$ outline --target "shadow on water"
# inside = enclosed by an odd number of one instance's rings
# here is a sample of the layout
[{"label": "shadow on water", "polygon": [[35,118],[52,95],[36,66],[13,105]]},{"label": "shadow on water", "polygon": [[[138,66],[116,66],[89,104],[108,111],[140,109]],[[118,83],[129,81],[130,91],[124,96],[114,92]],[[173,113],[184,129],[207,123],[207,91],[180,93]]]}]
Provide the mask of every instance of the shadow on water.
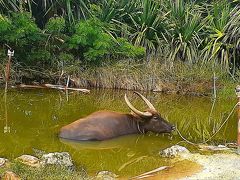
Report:
[{"label": "shadow on water", "polygon": [[[144,135],[134,135],[124,136],[106,141],[88,142],[75,142],[57,138],[57,133],[61,127],[89,114],[95,111],[104,109],[123,112],[130,112],[124,101],[123,97],[126,91],[98,90],[92,90],[90,94],[84,94],[73,92],[68,95],[68,101],[64,93],[50,90],[9,90],[8,95],[7,102],[4,98],[0,99],[0,156],[10,158],[15,158],[20,155],[25,154],[34,154],[34,148],[45,152],[66,151],[70,153],[78,167],[82,166],[86,168],[89,173],[95,173],[102,170],[110,170],[117,174],[127,176],[134,176],[161,166],[170,165],[172,160],[159,157],[158,152],[163,149],[179,142],[181,139],[176,133],[171,137],[168,135],[159,135],[152,133],[148,133]],[[225,119],[235,103],[235,99],[219,99],[216,103],[210,119],[209,116],[212,105],[212,100],[208,97],[199,97],[172,95],[166,95],[155,93],[144,94],[155,106],[164,117],[177,126],[181,133],[188,139],[195,142],[202,142],[211,136],[219,127]],[[236,117],[232,116],[224,128],[214,137],[210,143],[215,144],[235,141],[236,131]],[[144,110],[145,104],[129,91],[129,98],[137,108]],[[3,98],[4,91],[2,90],[0,94]]]},{"label": "shadow on water", "polygon": [[128,135],[130,136],[121,137],[113,139],[102,141],[74,141],[60,138],[60,142],[69,146],[74,149],[78,150],[89,149],[101,150],[108,149],[116,149],[125,148],[130,144],[134,145],[133,146],[137,144],[140,137],[141,136],[133,135]]}]

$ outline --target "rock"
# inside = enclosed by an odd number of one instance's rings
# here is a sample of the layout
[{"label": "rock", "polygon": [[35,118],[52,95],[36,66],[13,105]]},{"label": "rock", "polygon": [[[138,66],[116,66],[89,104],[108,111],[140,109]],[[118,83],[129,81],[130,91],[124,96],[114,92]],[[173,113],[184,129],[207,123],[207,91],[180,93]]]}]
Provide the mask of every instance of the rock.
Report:
[{"label": "rock", "polygon": [[54,152],[56,153],[52,153],[44,154],[41,159],[41,164],[44,165],[59,165],[68,167],[72,167],[74,166],[70,155],[68,154],[70,153],[64,152],[58,153],[60,152]]},{"label": "rock", "polygon": [[29,155],[23,155],[19,157],[15,160],[17,160],[24,164],[28,165],[32,167],[40,167],[40,160],[36,157]]},{"label": "rock", "polygon": [[8,161],[8,160],[4,158],[0,158],[0,167],[1,167],[5,166]]},{"label": "rock", "polygon": [[13,172],[9,171],[7,171],[4,173],[3,180],[20,180],[21,178]]},{"label": "rock", "polygon": [[101,171],[97,174],[96,179],[99,180],[113,180],[117,178],[118,176],[115,174],[109,171]]},{"label": "rock", "polygon": [[163,84],[161,83],[157,84],[156,83],[155,89],[154,87],[153,92],[163,92]]},{"label": "rock", "polygon": [[161,151],[160,152],[159,154],[163,157],[169,157],[167,158],[172,157],[176,157],[180,155],[181,154],[188,153],[186,154],[190,153],[188,149],[182,146],[176,145],[175,145],[171,147]]}]

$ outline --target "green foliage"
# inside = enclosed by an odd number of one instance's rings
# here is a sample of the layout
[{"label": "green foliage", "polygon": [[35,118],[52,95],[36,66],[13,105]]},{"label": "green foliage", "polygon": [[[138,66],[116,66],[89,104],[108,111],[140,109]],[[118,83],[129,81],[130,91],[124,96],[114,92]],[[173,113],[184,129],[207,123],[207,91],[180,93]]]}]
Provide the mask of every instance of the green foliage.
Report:
[{"label": "green foliage", "polygon": [[45,30],[46,28],[46,32],[53,34],[57,34],[64,33],[65,29],[65,19],[62,17],[52,17],[54,18],[50,18],[46,25]]},{"label": "green foliage", "polygon": [[[72,0],[65,1],[61,0],[41,1],[18,1],[12,0],[8,1],[2,0],[0,4],[1,13],[0,20],[0,44],[7,44],[17,50],[16,58],[25,61],[26,57],[34,63],[34,60],[43,62],[53,65],[53,61],[62,59],[59,53],[63,52],[72,56],[73,61],[79,61],[96,65],[100,65],[105,60],[119,61],[122,58],[142,58],[146,54],[147,60],[152,56],[164,58],[171,62],[178,60],[191,64],[200,62],[205,65],[209,60],[213,67],[217,64],[221,64],[222,67],[234,76],[240,65],[240,53],[239,48],[240,40],[240,10],[237,1],[218,0],[212,1],[168,0],[164,1],[148,0],[102,0],[98,1],[86,0]],[[46,57],[45,61],[39,60]],[[41,58],[36,57],[37,53]]]},{"label": "green foliage", "polygon": [[[225,57],[229,55],[225,54],[230,52],[226,51],[229,47],[229,45],[228,44],[223,42],[223,39],[225,35],[226,29],[227,24],[230,19],[230,5],[227,1],[223,1],[223,3],[213,3],[213,6],[208,13],[209,13],[207,17],[208,23],[206,27],[205,27],[208,34],[206,37],[205,42],[206,40],[206,45],[203,50],[204,58],[205,61],[211,60],[216,58],[219,54],[224,62],[224,55]],[[228,62],[229,61],[225,62],[228,63]]]},{"label": "green foliage", "polygon": [[41,31],[37,26],[34,21],[34,20],[29,13],[13,13],[11,19],[11,26],[10,31],[12,31],[8,34],[7,41],[11,43],[15,46],[19,47],[23,47],[24,45],[28,45],[28,46],[38,42],[42,40],[42,36]]},{"label": "green foliage", "polygon": [[49,54],[45,50],[41,48],[45,42],[46,40],[45,36],[35,23],[34,20],[29,13],[12,13],[10,17],[9,15],[9,20],[5,18],[0,18],[2,19],[0,22],[0,26],[4,26],[5,27],[0,30],[4,32],[3,36],[1,36],[0,40],[0,44],[6,44],[13,48],[15,51],[15,58],[17,58],[19,62],[26,63],[28,64],[33,62],[34,60],[39,61],[46,61],[50,59]]},{"label": "green foliage", "polygon": [[130,41],[137,46],[141,46],[145,47],[148,53],[155,53],[159,44],[159,38],[163,36],[161,35],[164,31],[164,26],[165,26],[164,22],[166,18],[166,14],[163,10],[163,6],[158,1],[150,0],[140,0],[130,1],[122,0],[118,1],[114,0],[110,0],[108,1],[104,1],[98,6],[93,6],[92,10],[94,15],[102,21],[110,24],[110,32],[114,35],[122,36],[126,38]]},{"label": "green foliage", "polygon": [[239,57],[239,44],[240,30],[239,26],[240,20],[240,10],[237,6],[233,8],[231,3],[225,0],[220,2],[216,2],[210,5],[208,9],[207,23],[205,27],[205,43],[204,47],[202,51],[202,55],[204,63],[208,61],[212,61],[215,63],[220,63],[225,70],[232,74],[237,76],[237,68],[240,64]]},{"label": "green foliage", "polygon": [[0,0],[0,13],[4,12],[4,13],[8,14],[9,11],[20,12],[29,11],[36,19],[40,20],[37,22],[45,24],[45,20],[48,20],[48,18],[57,13],[61,16],[63,14],[64,14],[69,24],[74,24],[75,21],[82,19],[86,19],[86,17],[90,16],[89,8],[88,5],[90,1],[88,0],[43,0],[39,1],[33,0]]},{"label": "green foliage", "polygon": [[85,169],[80,169],[72,170],[68,168],[60,166],[49,165],[49,166],[38,168],[33,168],[25,165],[19,162],[14,162],[10,164],[10,166],[2,168],[0,171],[0,175],[2,176],[3,175],[5,171],[12,171],[22,178],[23,179],[45,179],[49,180],[56,179],[74,179],[78,180],[84,179],[88,179],[88,178],[84,170]]},{"label": "green foliage", "polygon": [[28,59],[28,63],[32,63],[30,62],[34,61],[35,66],[37,62],[38,65],[38,62],[43,63],[50,61],[51,57],[51,56],[50,52],[44,49],[32,49],[31,52],[30,51],[26,58],[27,61]]},{"label": "green foliage", "polygon": [[167,38],[171,47],[170,55],[169,56],[170,60],[181,59],[179,60],[185,61],[196,62],[196,61],[199,56],[199,47],[201,44],[202,40],[199,35],[200,30],[203,28],[203,23],[201,19],[201,13],[199,9],[195,5],[190,3],[188,4],[182,0],[177,0],[175,1],[170,3],[171,13],[170,11],[169,18],[169,22],[170,26],[167,34]]},{"label": "green foliage", "polygon": [[65,63],[69,63],[74,61],[74,56],[71,54],[61,52],[58,57],[60,61],[64,62]]},{"label": "green foliage", "polygon": [[2,34],[0,43],[2,44],[6,43],[17,52],[15,58],[24,64],[29,65],[34,65],[39,67],[54,66],[54,64],[63,64],[60,66],[75,64],[75,59],[78,59],[88,64],[89,63],[93,65],[100,65],[103,60],[111,58],[143,58],[145,50],[141,47],[136,47],[123,38],[114,38],[108,31],[108,25],[95,18],[87,20],[82,20],[77,23],[74,29],[74,32],[67,32],[66,27],[66,20],[62,17],[56,17],[50,18],[46,25],[44,30],[39,29],[29,13],[12,13],[9,19],[1,15],[0,24],[1,27],[0,34]]},{"label": "green foliage", "polygon": [[134,57],[132,58],[141,57],[144,55],[144,48],[140,47],[135,47],[129,43],[126,39],[121,38],[115,39],[110,35],[105,32],[102,27],[103,27],[102,23],[98,20],[94,19],[89,19],[91,20],[81,21],[76,25],[75,32],[69,41],[69,47],[75,50],[78,55],[86,61],[93,64],[99,64],[102,60],[108,56],[114,57],[117,56],[122,55],[122,57]]},{"label": "green foliage", "polygon": [[163,9],[161,5],[161,4],[154,0],[144,0],[138,2],[139,7],[138,7],[140,11],[136,12],[131,15],[131,21],[132,19],[131,25],[130,36],[134,44],[135,45],[140,46],[144,46],[146,49],[148,53],[155,53],[157,49],[158,43],[158,39],[160,38],[160,34],[163,33],[164,29],[164,23],[165,15],[162,11]]},{"label": "green foliage", "polygon": [[76,25],[75,32],[71,38],[70,39],[69,43],[69,47],[76,50],[78,55],[79,55],[87,61],[92,62],[90,61],[94,62],[98,59],[96,58],[101,58],[109,52],[111,46],[112,40],[111,36],[105,33],[102,29],[100,25],[101,24],[98,20],[90,19],[92,20],[81,21]]},{"label": "green foliage", "polygon": [[123,38],[117,38],[117,42],[115,50],[115,54],[121,56],[119,57],[124,57],[139,58],[143,58],[145,54],[145,48],[144,48],[140,46],[134,46],[125,39]]},{"label": "green foliage", "polygon": [[10,28],[11,23],[8,18],[0,14],[0,41],[3,41],[7,38],[5,36],[7,35]]},{"label": "green foliage", "polygon": [[54,58],[58,58],[57,57],[61,51],[66,51],[64,43],[68,38],[69,37],[65,34],[66,30],[66,22],[64,18],[62,17],[52,17],[54,18],[50,18],[45,27],[44,31],[47,36],[47,40],[45,45],[45,49],[47,49],[51,53]]}]

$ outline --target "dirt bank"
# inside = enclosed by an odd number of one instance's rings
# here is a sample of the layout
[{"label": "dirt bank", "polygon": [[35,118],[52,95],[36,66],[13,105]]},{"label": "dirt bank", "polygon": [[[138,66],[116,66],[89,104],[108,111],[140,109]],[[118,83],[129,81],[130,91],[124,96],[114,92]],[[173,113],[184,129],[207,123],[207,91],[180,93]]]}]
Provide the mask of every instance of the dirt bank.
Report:
[{"label": "dirt bank", "polygon": [[194,154],[188,153],[190,154],[185,154],[181,157],[183,158],[195,162],[203,166],[203,170],[193,175],[182,178],[182,179],[186,180],[195,179],[225,179],[223,180],[230,179],[240,179],[240,155],[234,154],[235,153],[229,154],[220,154],[206,155]]},{"label": "dirt bank", "polygon": [[[236,149],[226,147],[221,145],[217,146],[201,146],[202,152],[205,154],[196,153],[192,153],[187,149],[182,146],[176,145],[165,149],[159,152],[162,157],[169,158],[169,160],[174,161],[173,165],[166,170],[162,171],[151,179],[164,179],[173,180],[177,179],[186,180],[198,179],[205,180],[214,179],[212,180],[227,179],[240,179],[240,155],[236,154]],[[205,147],[205,149],[202,148]]]},{"label": "dirt bank", "polygon": [[[45,83],[66,85],[68,77],[70,78],[69,87],[86,88],[99,88],[122,89],[144,91],[148,91],[161,92],[173,94],[182,94],[202,96],[212,95],[215,81],[215,89],[220,90],[232,83],[234,83],[228,75],[220,70],[216,69],[216,73],[214,77],[212,70],[209,66],[191,65],[191,66],[184,63],[178,63],[173,66],[155,61],[149,64],[130,62],[120,62],[116,64],[109,64],[99,67],[89,67],[83,70],[73,71],[67,70],[61,71],[58,69],[34,69],[15,67],[13,65],[12,69],[17,69],[12,72],[9,84],[13,85],[18,84],[43,84]],[[0,70],[0,85],[4,86],[5,82],[4,77],[4,69]],[[79,66],[73,66],[78,70]]]}]

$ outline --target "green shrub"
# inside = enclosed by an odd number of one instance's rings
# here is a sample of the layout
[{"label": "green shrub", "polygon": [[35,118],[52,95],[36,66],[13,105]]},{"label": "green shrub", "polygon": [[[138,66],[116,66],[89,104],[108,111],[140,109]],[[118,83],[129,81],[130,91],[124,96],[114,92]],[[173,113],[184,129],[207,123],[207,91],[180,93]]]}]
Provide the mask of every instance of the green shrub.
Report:
[{"label": "green shrub", "polygon": [[45,28],[46,32],[53,34],[57,34],[64,33],[65,29],[65,19],[61,17],[53,17],[52,19],[51,17],[47,23]]},{"label": "green shrub", "polygon": [[107,34],[102,30],[101,26],[101,22],[98,21],[94,19],[89,19],[91,20],[81,21],[76,25],[75,32],[71,38],[70,37],[69,47],[76,50],[77,54],[78,55],[86,61],[90,62],[91,63],[99,63],[99,59],[103,58],[104,55],[108,54],[113,42],[111,36]]},{"label": "green shrub", "polygon": [[123,38],[117,38],[117,42],[115,50],[115,54],[121,57],[134,58],[143,58],[145,54],[145,48],[144,48],[140,46],[134,46],[125,39]]},{"label": "green shrub", "polygon": [[65,63],[70,63],[74,61],[74,56],[71,54],[61,52],[58,57],[59,60]]},{"label": "green shrub", "polygon": [[45,44],[46,38],[42,32],[41,29],[38,28],[30,14],[25,12],[23,13],[12,13],[8,20],[7,18],[6,18],[2,16],[0,18],[0,34],[4,35],[0,37],[0,44],[7,44],[15,50],[15,58],[20,62],[27,64],[30,62],[33,63],[34,59],[43,61],[41,60],[47,57],[42,55],[44,50],[42,47]]},{"label": "green shrub", "polygon": [[111,57],[115,58],[116,57],[136,58],[143,57],[145,53],[145,49],[142,47],[136,47],[123,38],[119,38],[115,39],[110,35],[104,31],[104,27],[103,23],[98,20],[94,19],[79,22],[76,26],[76,31],[74,35],[70,39],[69,46],[71,49],[75,49],[80,57],[84,59],[87,62],[97,65],[99,65],[104,58]]},{"label": "green shrub", "polygon": [[12,22],[10,29],[10,33],[8,33],[8,40],[13,46],[21,48],[24,46],[28,46],[33,45],[36,43],[39,43],[39,41],[43,41],[43,35],[40,30],[35,23],[34,20],[29,13],[13,13],[11,18]]},{"label": "green shrub", "polygon": [[6,35],[8,34],[11,24],[10,20],[6,17],[0,14],[0,44],[4,42],[2,41],[6,41]]},{"label": "green shrub", "polygon": [[34,63],[36,65],[37,62],[37,65],[44,63],[45,64],[51,60],[51,56],[50,52],[44,49],[32,49],[32,51],[28,54],[26,58],[29,64]]}]

